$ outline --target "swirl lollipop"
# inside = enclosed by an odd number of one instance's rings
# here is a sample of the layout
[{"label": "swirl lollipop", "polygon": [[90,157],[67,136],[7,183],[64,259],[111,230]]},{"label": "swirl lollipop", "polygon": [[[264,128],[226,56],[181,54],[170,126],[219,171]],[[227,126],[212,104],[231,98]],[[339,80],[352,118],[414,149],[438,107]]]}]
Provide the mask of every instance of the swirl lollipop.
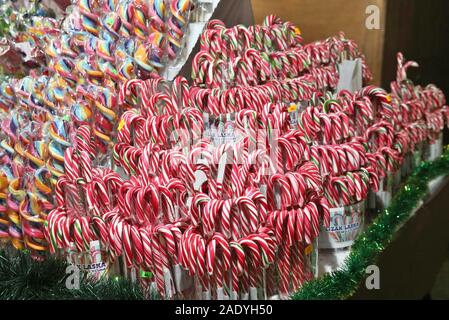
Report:
[{"label": "swirl lollipop", "polygon": [[27,192],[24,198],[21,202],[19,206],[19,210],[22,223],[22,228],[24,236],[24,243],[26,247],[34,252],[36,252],[36,256],[38,256],[38,252],[43,252],[47,250],[47,246],[44,235],[43,230],[43,226],[45,215],[42,213],[43,209],[43,205],[41,201],[35,194],[31,192]]},{"label": "swirl lollipop", "polygon": [[121,27],[119,31],[120,35],[125,38],[129,37],[133,31],[133,27],[132,20],[133,22],[134,12],[133,7],[131,1],[120,1],[117,6],[116,11],[121,21]]},{"label": "swirl lollipop", "polygon": [[71,145],[70,139],[71,129],[71,125],[67,120],[60,117],[55,117],[51,122],[48,129],[50,138],[50,141],[48,146],[49,158],[47,162],[47,167],[53,175],[53,179],[54,186],[56,183],[56,179],[60,177],[64,172],[64,153],[67,148]]},{"label": "swirl lollipop", "polygon": [[171,16],[168,20],[168,34],[167,38],[169,43],[168,48],[168,54],[170,59],[174,60],[179,52],[181,51],[183,38],[186,31],[186,28],[191,5],[190,0],[176,0],[171,2],[170,9]]},{"label": "swirl lollipop", "polygon": [[118,72],[118,76],[122,82],[130,79],[135,78],[135,64],[133,59],[136,47],[136,42],[132,39],[123,39],[116,42],[115,55],[115,62],[116,68]]},{"label": "swirl lollipop", "polygon": [[157,32],[164,33],[166,28],[166,9],[165,0],[151,0],[148,9],[148,14],[151,20],[150,21],[150,28],[151,28],[153,32]]},{"label": "swirl lollipop", "polygon": [[147,25],[148,19],[147,17],[148,9],[145,2],[140,0],[135,0],[133,6],[133,20],[132,20],[134,28],[134,32],[137,37],[142,40],[145,40],[146,36],[148,35],[149,29]]},{"label": "swirl lollipop", "polygon": [[76,83],[77,79],[73,72],[75,67],[74,63],[71,59],[63,57],[59,57],[53,60],[52,67],[56,73],[60,75],[63,79],[72,84]]},{"label": "swirl lollipop", "polygon": [[15,168],[14,178],[10,182],[8,189],[9,194],[7,199],[8,213],[8,217],[10,224],[8,231],[11,237],[11,241],[14,247],[19,250],[23,249],[24,246],[23,241],[23,235],[21,219],[19,212],[19,207],[20,203],[24,200],[26,193],[24,190],[26,182],[26,179],[23,178],[21,172],[19,172],[19,165],[13,164]]},{"label": "swirl lollipop", "polygon": [[96,109],[95,110],[95,134],[97,138],[97,146],[101,149],[98,151],[102,154],[106,154],[108,151],[112,141],[113,133],[114,126],[118,116],[117,111],[118,113],[115,93],[111,89],[103,87],[97,87],[97,98],[95,102]]},{"label": "swirl lollipop", "polygon": [[74,122],[76,127],[87,124],[91,124],[93,121],[93,117],[92,110],[89,104],[85,101],[76,101],[71,107],[71,118],[73,122]]},{"label": "swirl lollipop", "polygon": [[105,40],[112,41],[116,41],[120,36],[120,34],[119,34],[122,24],[120,16],[115,12],[109,12],[105,14],[105,15],[101,20],[101,24],[104,30],[101,34],[101,38]]},{"label": "swirl lollipop", "polygon": [[75,65],[75,69],[84,77],[90,81],[94,83],[99,83],[103,77],[104,74],[100,69],[94,58],[91,56],[86,55],[82,55],[77,59],[76,60]]},{"label": "swirl lollipop", "polygon": [[134,54],[134,59],[136,63],[141,69],[143,71],[150,74],[153,73],[157,73],[164,65],[164,54],[165,50],[166,40],[163,34],[157,32],[153,32],[149,37],[147,43],[141,43],[138,45]]},{"label": "swirl lollipop", "polygon": [[131,57],[127,57],[121,61],[117,62],[117,69],[118,75],[123,82],[134,78],[136,77],[135,70],[134,59]]},{"label": "swirl lollipop", "polygon": [[86,31],[96,36],[98,36],[99,32],[99,25],[98,21],[99,17],[98,16],[94,11],[95,7],[94,0],[78,0],[77,4],[80,10],[82,16],[81,19],[81,25],[85,31]]},{"label": "swirl lollipop", "polygon": [[6,112],[14,107],[15,103],[15,94],[13,88],[13,86],[9,83],[5,81],[0,84],[0,110]]}]

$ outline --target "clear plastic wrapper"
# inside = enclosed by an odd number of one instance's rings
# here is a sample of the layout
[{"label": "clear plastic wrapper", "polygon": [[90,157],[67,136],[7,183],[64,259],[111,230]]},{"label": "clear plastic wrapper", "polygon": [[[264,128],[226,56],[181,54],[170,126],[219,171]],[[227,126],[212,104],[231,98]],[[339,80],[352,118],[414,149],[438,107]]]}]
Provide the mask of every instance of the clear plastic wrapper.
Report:
[{"label": "clear plastic wrapper", "polygon": [[441,132],[436,140],[429,144],[426,144],[426,148],[424,158],[427,161],[433,161],[440,157],[443,151],[443,132]]},{"label": "clear plastic wrapper", "polygon": [[390,205],[393,195],[394,185],[394,181],[395,173],[388,172],[386,176],[379,181],[379,192],[370,192],[368,200],[368,209],[379,209],[381,210],[386,208]]},{"label": "clear plastic wrapper", "polygon": [[[20,146],[26,165],[25,170],[25,176],[27,180],[24,190],[26,194],[19,205],[19,209],[24,239],[24,245],[31,253],[34,258],[39,260],[43,259],[47,248],[47,243],[44,234],[44,225],[46,216],[52,205],[47,198],[40,193],[39,190],[47,192],[47,197],[50,191],[44,181],[38,179],[44,176],[35,173],[40,169],[44,168],[48,155],[46,137],[43,136],[42,123],[32,121],[21,129],[21,140],[17,146]],[[48,185],[50,180],[47,180]]]},{"label": "clear plastic wrapper", "polygon": [[213,11],[213,0],[192,0],[192,5],[193,7],[190,20],[194,23],[203,23],[207,22],[209,18]]},{"label": "clear plastic wrapper", "polygon": [[96,143],[98,150],[98,155],[96,165],[111,167],[109,162],[112,157],[112,150],[114,135],[114,127],[118,121],[119,117],[118,106],[115,94],[113,90],[106,87],[98,86],[95,90],[95,97],[96,95],[94,114],[95,119],[94,123],[96,139]]},{"label": "clear plastic wrapper", "polygon": [[188,30],[189,18],[191,10],[191,5],[192,5],[190,0],[169,0],[170,4],[167,22],[167,33],[168,47],[167,45],[168,55],[169,59],[175,63],[180,60],[184,58],[186,54],[185,45],[186,40],[188,37]]}]

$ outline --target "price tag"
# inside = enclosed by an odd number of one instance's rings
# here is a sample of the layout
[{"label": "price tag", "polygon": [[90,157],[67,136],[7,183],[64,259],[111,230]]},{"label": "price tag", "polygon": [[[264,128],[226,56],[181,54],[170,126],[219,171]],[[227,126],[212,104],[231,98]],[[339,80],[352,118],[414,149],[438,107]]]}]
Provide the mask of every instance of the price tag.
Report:
[{"label": "price tag", "polygon": [[293,129],[297,129],[298,119],[298,111],[299,109],[297,104],[293,103],[291,103],[288,109],[288,111],[290,118],[290,124]]},{"label": "price tag", "polygon": [[123,128],[125,124],[125,120],[123,118],[119,123],[118,127],[118,131],[121,131]]},{"label": "price tag", "polygon": [[305,248],[305,253],[306,255],[310,255],[313,251],[313,245],[311,244]]},{"label": "price tag", "polygon": [[152,272],[148,271],[140,270],[140,278],[145,279],[149,279],[153,278],[153,276]]}]

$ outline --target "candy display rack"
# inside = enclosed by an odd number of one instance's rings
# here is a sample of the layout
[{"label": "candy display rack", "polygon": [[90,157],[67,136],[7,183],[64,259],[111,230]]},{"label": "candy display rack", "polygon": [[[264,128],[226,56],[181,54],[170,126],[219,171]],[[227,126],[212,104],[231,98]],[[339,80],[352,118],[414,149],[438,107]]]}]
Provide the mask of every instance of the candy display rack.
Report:
[{"label": "candy display rack", "polygon": [[[156,290],[162,299],[243,300],[286,299],[335,275],[331,271],[354,272],[354,266],[342,267],[347,261],[371,261],[363,249],[384,247],[375,236],[405,230],[388,218],[412,215],[412,222],[425,209],[428,199],[420,198],[406,214],[400,211],[403,203],[396,201],[416,187],[422,197],[428,180],[417,181],[420,171],[433,164],[422,161],[434,159],[441,172],[449,158],[449,149],[443,152],[441,131],[449,122],[449,111],[443,91],[434,85],[416,86],[407,75],[407,69],[419,65],[397,54],[397,76],[390,90],[368,85],[373,76],[357,43],[341,34],[305,45],[299,26],[269,14],[261,24],[251,25],[250,1],[214,1],[172,2],[168,13],[164,2],[150,2],[151,6],[121,2],[117,9],[111,1],[90,10],[89,1],[79,0],[78,8],[67,17],[64,26],[76,28],[72,39],[65,34],[41,44],[52,59],[41,60],[46,73],[39,78],[33,71],[29,76],[1,84],[2,146],[0,173],[2,178],[1,235],[18,250],[26,249],[37,262],[53,255],[66,257],[69,265],[80,266],[96,279],[117,277],[139,285],[146,295]],[[372,209],[365,224],[366,205],[370,196],[386,184],[392,201]],[[131,31],[146,42],[126,43],[119,40]],[[430,199],[439,197],[438,189],[444,186],[438,180],[431,182]],[[102,35],[78,39],[79,22],[84,30]],[[55,20],[40,29],[43,34],[58,25]],[[116,55],[124,59],[116,70],[112,63]],[[365,265],[356,263],[359,278]],[[194,10],[207,6],[209,15]],[[194,26],[187,28],[189,14]],[[114,10],[100,13],[111,5]]]}]

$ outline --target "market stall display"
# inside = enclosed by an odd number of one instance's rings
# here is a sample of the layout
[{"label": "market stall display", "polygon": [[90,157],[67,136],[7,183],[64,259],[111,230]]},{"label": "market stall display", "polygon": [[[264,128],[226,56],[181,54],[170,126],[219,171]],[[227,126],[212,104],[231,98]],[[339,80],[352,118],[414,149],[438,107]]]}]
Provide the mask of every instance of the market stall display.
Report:
[{"label": "market stall display", "polygon": [[[201,18],[202,1],[98,1],[80,0],[74,2],[63,18],[32,17],[23,34],[36,47],[35,66],[26,76],[2,81],[0,89],[0,180],[0,237],[2,246],[29,251],[34,260],[44,260],[51,255],[58,255],[84,270],[92,281],[119,275],[166,299],[204,299],[233,300],[286,299],[318,275],[318,255],[325,250],[349,250],[363,230],[367,213],[388,207],[399,186],[422,161],[436,159],[442,154],[442,131],[449,114],[444,95],[435,85],[415,86],[407,77],[407,68],[418,65],[399,54],[397,80],[391,84],[391,93],[369,85],[371,73],[357,45],[342,34],[309,44],[304,44],[299,27],[269,15],[261,25],[227,27],[219,20],[208,21],[200,41],[200,51],[193,60],[191,85],[185,78],[164,79],[166,67],[177,64],[185,53],[187,24]],[[360,86],[347,90],[339,90],[347,61],[357,61]]]}]

